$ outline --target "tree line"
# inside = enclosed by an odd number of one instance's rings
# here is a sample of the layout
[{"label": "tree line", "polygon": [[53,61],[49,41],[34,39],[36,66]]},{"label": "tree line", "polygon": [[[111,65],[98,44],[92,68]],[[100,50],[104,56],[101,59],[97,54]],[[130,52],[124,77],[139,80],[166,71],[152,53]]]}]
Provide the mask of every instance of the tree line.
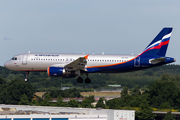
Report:
[{"label": "tree line", "polygon": [[[137,85],[142,89],[145,88],[151,83],[157,79],[163,74],[169,74],[170,76],[174,76],[179,77],[180,75],[180,65],[166,65],[162,66],[156,67],[149,69],[148,69],[132,72],[123,73],[107,74],[89,74],[89,78],[93,81],[89,84],[83,83],[78,83],[76,79],[78,78],[59,78],[61,77],[55,78],[49,78],[46,72],[30,72],[29,75],[29,79],[28,83],[30,83],[34,86],[36,91],[42,91],[46,92],[52,90],[58,90],[62,87],[70,87],[83,88],[82,91],[92,91],[95,89],[97,90],[101,88],[108,88],[108,85],[113,84],[119,84],[122,86],[126,86],[130,89]],[[4,68],[6,67],[0,67],[0,77],[6,80],[7,84],[8,83],[15,79],[24,80],[25,78],[25,74],[27,73],[23,72],[14,71]]]},{"label": "tree line", "polygon": [[[53,90],[46,93],[43,98],[37,97],[39,98],[33,99],[33,98],[35,91],[35,87],[30,83],[24,82],[26,81],[16,79],[11,81],[10,83],[6,83],[5,79],[1,78],[0,79],[0,89],[1,87],[0,96],[0,104],[15,104],[26,105],[47,106],[70,107],[95,108],[112,109],[131,109],[136,110],[136,119],[152,119],[156,116],[151,112],[154,110],[169,110],[169,112],[167,118],[172,117],[172,118],[176,117],[171,114],[171,110],[173,110],[180,111],[180,81],[179,77],[175,76],[171,76],[167,74],[164,74],[156,80],[149,84],[147,88],[142,92],[139,86],[138,85],[133,88],[131,88],[131,90],[127,87],[123,87],[120,98],[115,98],[111,100],[107,101],[106,99],[102,97],[100,98],[95,106],[92,105],[93,102],[95,102],[94,96],[90,96],[85,98],[81,103],[73,99],[72,99],[68,102],[63,102],[63,97],[82,97],[79,91],[75,89],[77,88],[66,90]],[[51,102],[53,97],[57,98],[57,103]]]},{"label": "tree line", "polygon": [[[25,83],[24,79],[25,73],[9,70],[3,67],[0,67],[0,89],[1,87],[0,96],[0,104],[18,104],[29,105],[52,106],[73,107],[94,108],[91,103],[95,101],[93,96],[88,97],[83,100],[81,104],[77,101],[73,99],[68,102],[63,102],[63,97],[82,97],[79,92],[85,90],[90,91],[103,87],[107,87],[107,85],[112,84],[120,84],[124,86],[121,94],[121,98],[116,98],[108,101],[104,98],[100,98],[95,107],[97,108],[99,107],[107,109],[135,109],[137,119],[146,119],[144,118],[152,119],[154,116],[151,111],[158,109],[166,109],[170,110],[174,109],[180,112],[180,87],[179,89],[180,81],[180,75],[179,77],[180,70],[180,65],[166,65],[157,67],[150,69],[133,72],[126,73],[112,74],[95,74],[89,75],[93,82],[89,85],[84,83],[80,84],[76,82],[76,78],[67,79],[55,78],[49,78],[45,72],[31,72],[29,76],[29,81]],[[33,99],[35,91],[46,91],[47,93],[41,98]],[[63,91],[59,88],[65,86],[72,87],[76,86],[76,88]],[[51,99],[57,96],[57,102],[52,104]],[[167,114],[171,116],[171,111]]]}]

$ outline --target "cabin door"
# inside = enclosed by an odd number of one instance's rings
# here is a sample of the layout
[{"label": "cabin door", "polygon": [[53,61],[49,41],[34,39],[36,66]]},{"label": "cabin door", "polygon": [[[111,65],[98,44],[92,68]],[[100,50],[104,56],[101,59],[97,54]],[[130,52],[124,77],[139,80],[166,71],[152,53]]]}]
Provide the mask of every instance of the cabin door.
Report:
[{"label": "cabin door", "polygon": [[140,57],[138,57],[134,59],[134,66],[136,67],[140,67]]},{"label": "cabin door", "polygon": [[27,65],[27,61],[28,55],[23,55],[22,62],[23,65]]}]

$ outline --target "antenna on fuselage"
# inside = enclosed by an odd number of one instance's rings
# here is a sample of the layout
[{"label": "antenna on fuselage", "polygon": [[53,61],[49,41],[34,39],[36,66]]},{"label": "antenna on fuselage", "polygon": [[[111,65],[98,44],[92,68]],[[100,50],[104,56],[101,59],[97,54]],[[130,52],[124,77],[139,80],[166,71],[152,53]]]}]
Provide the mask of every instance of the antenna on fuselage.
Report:
[{"label": "antenna on fuselage", "polygon": [[27,52],[30,53],[30,51]]},{"label": "antenna on fuselage", "polygon": [[101,54],[104,55],[104,52]]}]

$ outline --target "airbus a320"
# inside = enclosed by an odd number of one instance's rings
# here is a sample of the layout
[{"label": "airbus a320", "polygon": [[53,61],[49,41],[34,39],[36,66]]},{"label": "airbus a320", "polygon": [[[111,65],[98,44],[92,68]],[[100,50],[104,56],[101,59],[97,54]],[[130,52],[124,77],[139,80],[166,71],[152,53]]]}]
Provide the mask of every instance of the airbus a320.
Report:
[{"label": "airbus a320", "polygon": [[50,78],[51,77],[55,77],[70,78],[78,76],[77,77],[77,81],[78,83],[82,83],[84,78],[80,77],[84,74],[87,76],[85,80],[85,83],[90,83],[91,81],[88,76],[91,73],[117,73],[135,71],[162,65],[170,63],[175,62],[175,59],[170,57],[165,57],[172,31],[172,28],[163,28],[160,32],[144,50],[143,52],[138,55],[116,55],[94,54],[60,54],[54,53],[50,54],[44,53],[27,53],[15,55],[11,60],[7,61],[4,65],[6,68],[17,71],[25,71],[27,72],[25,80],[26,82],[28,78],[28,73],[32,71],[37,71],[41,72],[42,71],[47,72]]}]

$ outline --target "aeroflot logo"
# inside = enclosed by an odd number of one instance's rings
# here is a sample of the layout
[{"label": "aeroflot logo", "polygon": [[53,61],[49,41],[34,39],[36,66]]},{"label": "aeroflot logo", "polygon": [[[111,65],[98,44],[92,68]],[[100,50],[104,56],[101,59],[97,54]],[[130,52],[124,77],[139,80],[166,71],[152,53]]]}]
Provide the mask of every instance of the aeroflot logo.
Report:
[{"label": "aeroflot logo", "polygon": [[58,57],[60,55],[50,54],[35,54],[35,56],[54,56]]}]

